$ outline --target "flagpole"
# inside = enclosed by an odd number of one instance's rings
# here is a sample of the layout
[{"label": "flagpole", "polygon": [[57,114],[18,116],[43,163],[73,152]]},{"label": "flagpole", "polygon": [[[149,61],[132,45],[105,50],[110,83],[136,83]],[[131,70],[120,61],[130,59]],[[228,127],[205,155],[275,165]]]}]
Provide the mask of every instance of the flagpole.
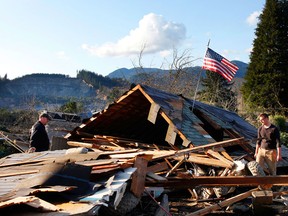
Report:
[{"label": "flagpole", "polygon": [[[193,102],[191,111],[193,112],[194,107],[197,94],[200,81],[201,79],[202,71],[201,69],[197,83],[197,85],[195,90]],[[210,40],[209,38],[207,45],[207,49],[208,49],[210,44]]]}]

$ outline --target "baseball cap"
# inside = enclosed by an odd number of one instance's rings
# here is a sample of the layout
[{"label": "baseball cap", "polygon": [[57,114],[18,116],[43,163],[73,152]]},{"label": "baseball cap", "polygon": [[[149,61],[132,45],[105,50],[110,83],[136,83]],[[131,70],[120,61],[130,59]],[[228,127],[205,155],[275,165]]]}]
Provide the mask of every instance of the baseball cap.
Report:
[{"label": "baseball cap", "polygon": [[49,114],[45,113],[40,114],[40,117],[44,117],[48,119],[48,120],[52,120],[52,118]]}]

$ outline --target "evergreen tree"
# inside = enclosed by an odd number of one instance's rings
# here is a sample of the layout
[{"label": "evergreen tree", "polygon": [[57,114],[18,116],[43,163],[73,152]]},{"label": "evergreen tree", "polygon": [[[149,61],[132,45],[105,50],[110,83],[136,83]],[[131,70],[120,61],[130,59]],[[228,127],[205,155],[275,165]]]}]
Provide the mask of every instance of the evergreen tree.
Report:
[{"label": "evergreen tree", "polygon": [[256,36],[253,43],[253,50],[250,57],[250,61],[245,78],[244,76],[245,81],[241,89],[245,104],[249,107],[255,110],[256,109],[262,110],[264,109],[273,113],[278,113],[282,111],[287,110],[288,104],[287,96],[288,92],[288,11],[288,0],[267,0],[263,12],[260,16],[258,25],[256,29]]},{"label": "evergreen tree", "polygon": [[236,94],[232,91],[232,87],[233,83],[228,83],[228,81],[220,75],[219,74],[214,72],[206,71],[206,78],[202,78],[201,83],[204,89],[199,92],[200,98],[201,101],[232,111],[237,111],[237,99]]}]

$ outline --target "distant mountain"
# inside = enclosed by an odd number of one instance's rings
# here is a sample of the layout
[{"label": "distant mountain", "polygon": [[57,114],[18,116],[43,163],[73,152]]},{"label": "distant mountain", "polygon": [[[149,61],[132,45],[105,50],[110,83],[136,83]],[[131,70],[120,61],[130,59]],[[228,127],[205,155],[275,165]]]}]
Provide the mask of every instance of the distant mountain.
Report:
[{"label": "distant mountain", "polygon": [[[121,68],[112,72],[105,77],[95,75],[94,85],[91,76],[87,78],[84,73],[82,77],[70,78],[69,76],[57,74],[36,74],[26,75],[22,77],[11,80],[0,79],[0,107],[19,107],[31,102],[34,100],[42,103],[43,104],[63,104],[73,98],[78,101],[82,101],[88,98],[93,98],[93,102],[98,103],[95,106],[101,105],[102,106],[105,102],[104,96],[100,98],[97,96],[101,88],[102,87],[111,88],[114,86],[121,86],[119,80],[109,80],[115,78],[128,80],[128,83],[141,83],[147,81],[152,81],[148,79],[152,77],[155,85],[169,86],[171,81],[167,75],[174,71],[165,70],[157,68],[133,68],[129,69],[125,68]],[[185,85],[185,81],[190,80],[195,80],[194,78],[199,76],[200,72],[202,76],[206,75],[205,71],[199,66],[195,66],[186,69],[187,73],[178,80],[181,84]],[[237,85],[237,88],[242,85],[243,79],[246,73],[248,64],[240,61],[231,61],[239,67],[234,80]],[[116,85],[109,86],[114,81]],[[93,74],[93,72],[89,72],[89,75]]]},{"label": "distant mountain", "polygon": [[232,61],[231,62],[238,66],[239,69],[236,74],[235,77],[240,78],[244,78],[245,75],[247,70],[248,64],[241,61],[234,60]]},{"label": "distant mountain", "polygon": [[[114,71],[107,75],[110,78],[122,78],[131,81],[138,75],[142,73],[155,73],[159,76],[162,74],[166,73],[169,71],[157,68],[133,68],[129,69],[125,68],[121,68]],[[234,60],[231,62],[233,63],[239,67],[239,69],[236,74],[235,77],[238,78],[244,78],[245,75],[247,70],[248,64],[240,61]],[[203,71],[200,66],[194,66],[196,67],[192,67],[187,70],[189,72],[198,72]],[[202,75],[205,75],[205,73],[202,73]]]},{"label": "distant mountain", "polygon": [[125,68],[121,68],[114,71],[107,75],[110,78],[120,78],[129,80],[134,76],[141,73],[152,73],[157,72],[157,73],[166,71],[161,69],[155,68],[133,68],[129,69]]}]

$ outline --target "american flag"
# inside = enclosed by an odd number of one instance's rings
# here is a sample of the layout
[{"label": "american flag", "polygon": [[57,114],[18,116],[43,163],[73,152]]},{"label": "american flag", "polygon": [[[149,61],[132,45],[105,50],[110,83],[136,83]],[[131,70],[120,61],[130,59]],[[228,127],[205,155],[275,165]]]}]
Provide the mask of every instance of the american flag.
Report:
[{"label": "american flag", "polygon": [[203,69],[209,70],[215,72],[216,72],[221,75],[230,82],[233,78],[239,68],[228,60],[223,57],[219,54],[212,50],[213,49],[208,48],[206,52],[206,54],[204,58],[204,62],[202,68]]}]

